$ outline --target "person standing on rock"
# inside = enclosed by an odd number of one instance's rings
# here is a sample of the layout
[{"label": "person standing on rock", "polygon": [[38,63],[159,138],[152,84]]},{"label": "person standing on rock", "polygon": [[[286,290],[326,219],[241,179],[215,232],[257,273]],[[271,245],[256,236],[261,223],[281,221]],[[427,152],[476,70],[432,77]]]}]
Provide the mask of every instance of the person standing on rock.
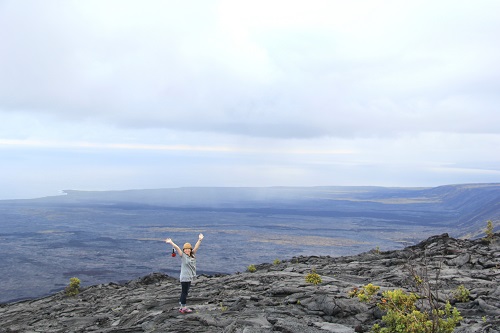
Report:
[{"label": "person standing on rock", "polygon": [[182,289],[180,299],[180,307],[179,311],[182,313],[189,313],[193,311],[186,306],[187,297],[191,284],[194,279],[196,275],[196,260],[195,255],[201,244],[202,240],[205,237],[200,232],[198,240],[193,248],[190,243],[185,243],[182,250],[173,242],[171,238],[167,238],[165,242],[172,245],[181,258],[181,263],[180,280]]}]

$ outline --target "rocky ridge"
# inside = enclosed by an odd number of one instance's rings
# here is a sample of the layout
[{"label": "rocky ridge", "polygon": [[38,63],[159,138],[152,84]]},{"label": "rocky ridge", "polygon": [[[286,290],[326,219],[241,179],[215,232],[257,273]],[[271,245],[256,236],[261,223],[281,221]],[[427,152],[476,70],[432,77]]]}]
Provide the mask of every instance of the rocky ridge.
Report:
[{"label": "rocky ridge", "polygon": [[[451,238],[446,234],[432,237],[416,245],[401,250],[382,252],[375,250],[348,257],[335,257],[321,256],[297,257],[277,263],[256,265],[256,271],[229,275],[199,276],[191,289],[188,301],[194,313],[182,314],[178,312],[179,283],[176,277],[155,273],[122,285],[111,283],[86,287],[75,297],[66,297],[63,292],[44,298],[0,305],[0,332],[120,332],[124,333],[147,332],[188,332],[261,333],[267,332],[310,333],[335,332],[339,333],[368,332],[373,324],[379,322],[382,314],[375,306],[361,303],[355,298],[349,298],[348,293],[352,288],[372,283],[384,289],[408,288],[409,268],[424,271],[439,289],[440,301],[451,300],[465,318],[454,332],[500,332],[500,234],[496,233],[491,243],[481,240],[464,240]],[[470,292],[470,300],[466,302],[454,302],[453,293],[459,285],[464,285]],[[314,269],[321,277],[323,282],[316,286],[306,282],[305,277]]]}]

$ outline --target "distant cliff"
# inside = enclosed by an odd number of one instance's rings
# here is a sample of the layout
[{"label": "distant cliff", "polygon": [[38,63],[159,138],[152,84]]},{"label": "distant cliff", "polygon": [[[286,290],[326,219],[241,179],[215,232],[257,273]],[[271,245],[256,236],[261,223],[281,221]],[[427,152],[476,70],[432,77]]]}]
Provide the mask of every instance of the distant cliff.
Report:
[{"label": "distant cliff", "polygon": [[[297,257],[279,263],[255,265],[257,271],[215,276],[201,275],[192,288],[188,303],[195,311],[190,314],[181,314],[177,311],[180,286],[176,278],[157,273],[121,285],[112,283],[87,287],[76,297],[66,297],[62,292],[48,297],[0,306],[0,332],[222,332],[287,332],[291,333],[368,332],[372,325],[379,322],[382,314],[377,308],[348,297],[348,291],[369,283],[381,286],[383,290],[408,287],[409,268],[427,270],[429,278],[440,277],[433,281],[440,290],[439,303],[451,300],[465,318],[454,332],[500,332],[500,234],[496,233],[491,244],[483,240],[463,240],[451,238],[446,234],[432,237],[414,246],[394,251],[370,251],[353,256],[337,257],[319,256]],[[470,300],[463,302],[456,301],[452,293],[460,284],[470,291]],[[314,268],[323,281],[316,286],[306,282],[305,278]]]},{"label": "distant cliff", "polygon": [[482,230],[484,225],[484,221],[489,220],[498,220],[500,217],[500,184],[469,184],[467,185],[453,185],[438,187],[429,191],[428,196],[436,195],[442,203],[444,207],[456,211],[457,216],[458,228],[460,228],[462,235],[474,236],[479,235],[478,231]]},{"label": "distant cliff", "polygon": [[329,217],[377,218],[418,225],[434,225],[453,226],[453,236],[479,236],[487,220],[500,220],[500,183],[480,184],[467,184],[447,185],[431,188],[352,186],[284,187],[196,187],[115,191],[88,191],[64,190],[65,195],[28,200],[10,200],[3,203],[22,205],[30,204],[43,205],[118,207],[129,209],[164,209],[232,212],[253,211],[257,213]]}]

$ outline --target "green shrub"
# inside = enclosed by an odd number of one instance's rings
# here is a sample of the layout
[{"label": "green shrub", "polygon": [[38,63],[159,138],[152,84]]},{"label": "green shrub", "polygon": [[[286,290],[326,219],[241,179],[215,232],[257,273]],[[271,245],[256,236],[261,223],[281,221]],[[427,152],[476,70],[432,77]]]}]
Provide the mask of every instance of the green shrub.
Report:
[{"label": "green shrub", "polygon": [[223,305],[222,301],[220,304],[220,308],[221,312],[224,312],[228,310],[228,307]]},{"label": "green shrub", "polygon": [[274,265],[278,265],[282,262],[278,259],[275,259],[273,262]]},{"label": "green shrub", "polygon": [[491,243],[493,239],[494,231],[493,224],[491,220],[488,220],[487,222],[487,226],[485,231],[486,237],[485,237],[487,241]]},{"label": "green shrub", "polygon": [[387,312],[381,319],[387,325],[383,328],[374,324],[373,331],[377,333],[390,333],[394,332],[403,333],[452,333],[459,322],[463,319],[457,309],[452,307],[448,301],[443,309],[435,309],[430,312],[417,310],[415,303],[420,296],[413,293],[406,293],[400,289],[384,292],[378,307]]},{"label": "green shrub", "polygon": [[361,288],[354,288],[348,293],[349,297],[358,297],[359,301],[364,302],[366,303],[371,301],[376,293],[379,291],[380,287],[374,285],[370,283],[370,284],[367,285]]},{"label": "green shrub", "polygon": [[418,274],[414,274],[413,277],[415,283],[417,287],[422,285],[424,282],[424,281]]},{"label": "green shrub", "polygon": [[442,308],[435,307],[427,311],[420,311],[415,304],[421,297],[417,294],[412,292],[408,293],[400,289],[390,290],[383,292],[381,298],[377,293],[380,287],[369,284],[361,288],[355,288],[349,292],[349,297],[357,297],[362,302],[371,302],[376,304],[382,310],[386,312],[381,321],[385,324],[383,328],[379,324],[375,324],[372,329],[376,333],[452,333],[458,323],[463,319],[457,309],[451,306],[449,302]]},{"label": "green shrub", "polygon": [[454,292],[454,297],[457,301],[462,302],[468,302],[469,300],[470,295],[470,291],[462,285],[460,285]]},{"label": "green shrub", "polygon": [[80,281],[78,278],[74,277],[70,278],[70,283],[65,289],[65,294],[68,296],[74,296],[78,294],[80,290]]},{"label": "green shrub", "polygon": [[248,272],[252,273],[256,271],[256,269],[255,265],[252,264],[248,266],[247,269]]},{"label": "green shrub", "polygon": [[305,281],[308,283],[312,283],[312,284],[316,285],[323,282],[322,281],[321,276],[316,273],[315,269],[313,269],[311,273],[310,273],[305,277]]}]

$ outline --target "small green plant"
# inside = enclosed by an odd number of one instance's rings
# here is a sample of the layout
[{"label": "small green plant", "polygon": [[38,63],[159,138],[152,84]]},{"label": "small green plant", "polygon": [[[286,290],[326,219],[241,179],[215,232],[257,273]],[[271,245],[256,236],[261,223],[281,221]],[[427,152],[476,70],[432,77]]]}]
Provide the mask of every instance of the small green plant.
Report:
[{"label": "small green plant", "polygon": [[222,301],[220,304],[220,308],[221,312],[224,312],[228,310],[228,307],[223,305]]},{"label": "small green plant", "polygon": [[491,243],[492,242],[494,233],[493,224],[491,220],[488,220],[487,222],[487,226],[485,232],[486,236],[485,239],[489,242]]},{"label": "small green plant", "polygon": [[300,300],[297,300],[296,304],[298,305],[302,305],[301,304]]},{"label": "small green plant", "polygon": [[313,268],[311,273],[310,273],[305,277],[305,281],[308,283],[311,283],[315,285],[322,283],[322,279],[320,275],[316,273],[315,269]]},{"label": "small green plant", "polygon": [[380,254],[381,253],[380,248],[379,246],[376,246],[374,250],[373,250],[375,254]]},{"label": "small green plant", "polygon": [[482,318],[483,323],[486,323],[487,322],[487,318],[488,317],[484,316]]},{"label": "small green plant", "polygon": [[365,286],[360,288],[355,287],[348,293],[349,297],[353,298],[354,297],[358,297],[359,301],[366,303],[371,301],[376,293],[379,291],[380,287],[370,283]]},{"label": "small green plant", "polygon": [[414,274],[413,279],[414,277],[415,284],[418,286],[422,285],[424,281],[423,282],[422,276],[421,278],[418,274]]},{"label": "small green plant", "polygon": [[275,259],[273,262],[274,265],[278,265],[282,262],[278,259]]},{"label": "small green plant", "polygon": [[78,278],[74,277],[70,278],[70,283],[65,289],[65,294],[68,296],[74,296],[78,294],[80,290],[80,281]]},{"label": "small green plant", "polygon": [[256,271],[256,269],[255,265],[252,264],[248,266],[247,269],[248,272],[252,273]]},{"label": "small green plant", "polygon": [[460,285],[454,292],[454,297],[457,301],[462,302],[469,302],[470,292],[464,285]]}]

